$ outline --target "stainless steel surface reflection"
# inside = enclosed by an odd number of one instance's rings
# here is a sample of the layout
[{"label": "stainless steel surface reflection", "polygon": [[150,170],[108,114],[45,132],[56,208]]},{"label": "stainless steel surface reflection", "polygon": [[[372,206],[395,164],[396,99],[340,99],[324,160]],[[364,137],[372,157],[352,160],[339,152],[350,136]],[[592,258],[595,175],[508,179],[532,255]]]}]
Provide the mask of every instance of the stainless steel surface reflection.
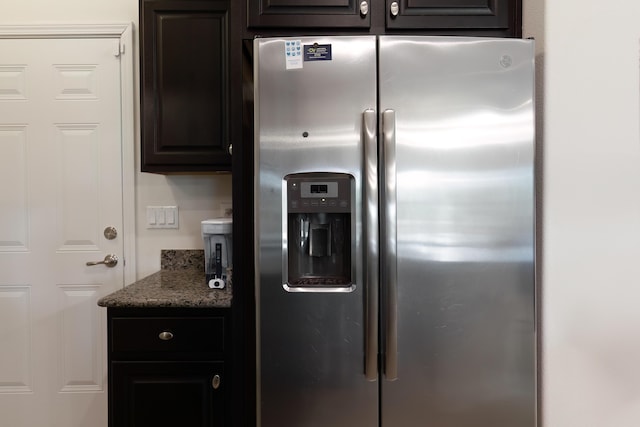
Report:
[{"label": "stainless steel surface reflection", "polygon": [[[398,380],[382,382],[382,426],[414,426],[420,419],[434,427],[535,426],[534,258],[533,127],[533,45],[530,41],[380,37],[380,110],[395,110],[396,206]],[[507,67],[503,57],[511,58]]]},{"label": "stainless steel surface reflection", "polygon": [[[365,291],[362,257],[363,250],[362,165],[363,152],[362,125],[364,110],[376,108],[376,37],[361,36],[332,39],[320,37],[295,39],[304,44],[332,45],[332,61],[305,62],[302,69],[286,69],[285,39],[258,39],[254,46],[256,69],[256,208],[259,275],[257,279],[259,376],[258,406],[260,425],[264,427],[289,426],[303,427],[373,425],[377,423],[378,384],[364,378],[364,306]],[[338,288],[341,292],[305,289],[307,292],[287,292],[283,287],[287,266],[284,248],[294,243],[287,240],[284,176],[308,172],[331,172],[353,175],[354,215],[351,223],[353,272],[352,287]]]}]

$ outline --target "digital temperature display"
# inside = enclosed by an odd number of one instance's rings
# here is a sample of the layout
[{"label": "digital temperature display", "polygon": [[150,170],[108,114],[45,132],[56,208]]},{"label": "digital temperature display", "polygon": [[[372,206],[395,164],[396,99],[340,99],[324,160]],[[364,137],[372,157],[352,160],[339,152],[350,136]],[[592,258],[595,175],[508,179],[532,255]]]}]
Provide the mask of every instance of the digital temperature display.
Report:
[{"label": "digital temperature display", "polygon": [[327,194],[328,190],[328,185],[324,184],[311,184],[310,187],[310,192],[313,194]]},{"label": "digital temperature display", "polygon": [[338,198],[338,183],[333,181],[317,181],[313,182],[305,181],[300,182],[300,198]]}]

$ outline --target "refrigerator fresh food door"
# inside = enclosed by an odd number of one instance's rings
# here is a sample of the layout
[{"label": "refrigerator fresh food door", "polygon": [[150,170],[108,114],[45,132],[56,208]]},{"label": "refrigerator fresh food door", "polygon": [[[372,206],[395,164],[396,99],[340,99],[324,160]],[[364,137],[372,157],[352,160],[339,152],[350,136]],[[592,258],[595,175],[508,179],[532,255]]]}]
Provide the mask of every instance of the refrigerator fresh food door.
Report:
[{"label": "refrigerator fresh food door", "polygon": [[534,287],[534,48],[532,40],[451,38],[417,38],[387,36],[379,38],[380,118],[383,129],[381,187],[389,200],[380,203],[385,231],[381,235],[382,296],[383,370],[381,389],[382,427],[404,427],[422,425],[430,427],[535,426],[536,415]]},{"label": "refrigerator fresh food door", "polygon": [[[376,38],[369,36],[339,38],[313,37],[258,39],[254,41],[255,105],[255,175],[257,346],[257,405],[259,425],[263,427],[337,427],[376,426],[378,422],[378,388],[376,358],[377,321],[367,327],[367,301],[377,299],[377,288],[373,285],[374,294],[368,293],[366,259],[364,198],[370,196],[365,179],[364,140],[372,144],[375,158],[376,60]],[[334,254],[340,247],[349,252],[351,267],[339,266],[340,276],[327,281],[321,276],[342,258]],[[304,206],[307,202],[320,213],[307,213]],[[377,210],[377,193],[371,200]],[[344,245],[344,238],[352,239],[349,245]],[[375,190],[375,170],[371,187]],[[376,166],[376,159],[366,163]],[[365,133],[364,126],[374,127]],[[300,262],[295,268],[288,264]]]}]

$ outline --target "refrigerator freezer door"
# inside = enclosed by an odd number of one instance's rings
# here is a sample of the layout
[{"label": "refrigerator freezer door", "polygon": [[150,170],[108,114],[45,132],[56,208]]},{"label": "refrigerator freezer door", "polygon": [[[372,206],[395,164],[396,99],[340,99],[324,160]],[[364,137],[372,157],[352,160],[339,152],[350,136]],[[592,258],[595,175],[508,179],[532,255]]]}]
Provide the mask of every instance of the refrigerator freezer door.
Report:
[{"label": "refrigerator freezer door", "polygon": [[[256,276],[258,383],[258,420],[261,427],[338,427],[375,426],[378,422],[378,381],[368,381],[376,378],[375,365],[369,366],[365,377],[366,354],[376,350],[365,341],[367,313],[365,309],[367,298],[364,266],[365,230],[363,206],[364,172],[363,122],[376,107],[376,38],[368,36],[335,38],[319,37],[301,37],[293,39],[257,39],[254,43],[256,123],[255,143],[256,169]],[[327,172],[351,175],[353,179],[351,234],[352,238],[353,286],[338,291],[287,289],[285,277],[288,245],[295,244],[286,240],[287,219],[283,188],[284,176],[308,172]],[[306,53],[287,59],[287,48],[297,50],[298,46]]]},{"label": "refrigerator freezer door", "polygon": [[[384,340],[397,333],[397,354],[383,354],[383,362],[397,358],[397,380],[382,380],[381,397],[382,427],[428,426],[432,427],[535,426],[534,224],[534,168],[533,41],[512,39],[410,38],[387,36],[379,40],[380,111],[395,110],[395,171],[384,170],[382,180],[396,180],[395,199],[380,207],[386,217],[396,215],[397,236],[382,236],[381,261],[389,250],[397,250],[397,307],[388,308],[388,272],[383,265],[381,313],[397,313],[396,330],[384,333]],[[383,317],[383,331],[394,323]]]}]

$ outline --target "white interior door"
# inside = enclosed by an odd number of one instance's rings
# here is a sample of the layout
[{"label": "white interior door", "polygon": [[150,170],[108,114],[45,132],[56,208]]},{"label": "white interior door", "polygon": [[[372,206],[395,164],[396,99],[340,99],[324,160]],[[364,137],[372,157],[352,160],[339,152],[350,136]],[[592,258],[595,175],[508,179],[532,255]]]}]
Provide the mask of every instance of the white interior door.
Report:
[{"label": "white interior door", "polygon": [[[107,426],[106,313],[96,305],[98,298],[124,286],[123,251],[123,211],[120,40],[112,38],[87,38],[83,39],[0,39],[0,425],[10,427],[96,427]],[[120,262],[112,269],[104,265],[87,266],[85,262],[103,260],[108,253],[121,257]],[[106,227],[113,227],[120,233],[110,241],[103,233]]]}]

